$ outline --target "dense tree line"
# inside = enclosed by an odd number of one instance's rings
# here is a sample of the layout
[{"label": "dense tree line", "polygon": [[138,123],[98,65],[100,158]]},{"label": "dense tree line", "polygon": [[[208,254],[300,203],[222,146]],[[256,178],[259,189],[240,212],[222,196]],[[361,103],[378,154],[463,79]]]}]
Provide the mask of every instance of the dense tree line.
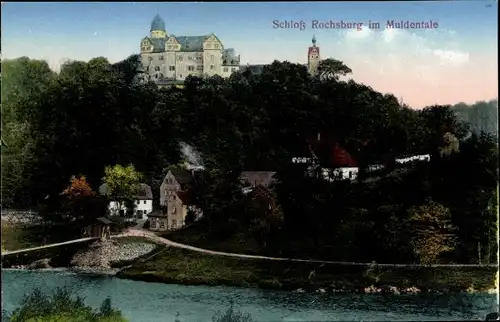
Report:
[{"label": "dense tree line", "polygon": [[[105,166],[133,164],[156,194],[166,168],[182,161],[180,142],[186,142],[197,149],[206,168],[197,185],[196,197],[206,214],[204,223],[220,235],[228,234],[236,228],[249,230],[266,252],[299,257],[305,256],[358,261],[444,261],[467,262],[489,261],[496,250],[495,221],[498,152],[496,140],[488,133],[470,134],[468,125],[457,119],[451,106],[431,106],[417,111],[401,103],[392,94],[382,94],[365,85],[340,79],[351,70],[341,62],[332,59],[321,62],[319,76],[312,77],[302,65],[276,61],[264,68],[262,74],[236,73],[226,80],[217,76],[209,78],[188,77],[183,88],[159,88],[154,84],[141,81],[139,58],[133,55],[121,63],[109,64],[105,58],[95,58],[88,62],[68,62],[58,74],[53,73],[45,62],[23,58],[2,62],[2,136],[10,147],[2,150],[2,204],[9,206],[26,207],[44,204],[60,195],[73,175],[83,175],[95,190],[102,182]],[[354,182],[328,182],[304,175],[305,166],[291,163],[293,157],[311,156],[308,141],[319,133],[324,140],[335,142],[346,149],[360,165],[360,179]],[[252,196],[242,196],[237,179],[241,170],[271,170],[277,172],[278,182],[271,192],[261,188]],[[394,158],[416,154],[431,154],[431,162],[400,169],[394,166]],[[387,164],[386,169],[375,179],[364,170],[372,163]],[[269,200],[269,209],[263,206],[263,200]],[[422,247],[433,252],[423,254]]]},{"label": "dense tree line", "polygon": [[453,106],[453,111],[456,113],[457,119],[466,122],[470,125],[470,129],[472,133],[479,134],[483,132],[492,134],[496,136],[498,135],[498,99],[487,101],[480,101],[470,105],[463,103],[459,103]]}]

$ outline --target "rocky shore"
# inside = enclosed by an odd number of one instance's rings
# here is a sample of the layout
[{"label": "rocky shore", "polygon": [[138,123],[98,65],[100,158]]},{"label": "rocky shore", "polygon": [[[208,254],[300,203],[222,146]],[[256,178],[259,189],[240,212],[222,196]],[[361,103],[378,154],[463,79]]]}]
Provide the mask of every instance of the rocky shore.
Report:
[{"label": "rocky shore", "polygon": [[107,270],[111,269],[111,265],[114,263],[133,260],[152,252],[156,247],[156,245],[149,243],[131,243],[121,244],[120,242],[110,239],[112,240],[97,241],[89,246],[88,248],[81,250],[76,253],[71,261],[71,265],[80,269],[94,269]]}]

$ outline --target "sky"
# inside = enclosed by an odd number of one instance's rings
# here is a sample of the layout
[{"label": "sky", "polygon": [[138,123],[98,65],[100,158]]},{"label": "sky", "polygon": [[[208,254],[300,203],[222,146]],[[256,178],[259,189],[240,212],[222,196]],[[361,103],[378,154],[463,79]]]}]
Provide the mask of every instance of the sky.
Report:
[{"label": "sky", "polygon": [[[353,70],[352,78],[383,93],[391,93],[415,109],[435,104],[473,103],[479,100],[488,100],[498,97],[498,65],[497,56],[498,2],[494,0],[473,0],[469,1],[451,1],[347,2],[211,3],[83,2],[42,2],[38,3],[16,2],[2,3],[2,58],[27,57],[46,60],[55,71],[65,60],[88,60],[94,57],[103,56],[113,63],[139,52],[141,40],[149,34],[151,21],[157,13],[164,19],[168,33],[183,36],[214,34],[221,40],[225,48],[234,48],[241,57],[242,64],[266,64],[275,60],[305,63],[312,36],[316,37],[322,59],[334,58],[342,61]],[[388,20],[417,22],[432,21],[439,25],[431,29],[393,29],[385,27]],[[341,29],[313,28],[314,21],[323,22],[336,21],[363,23],[363,29]],[[274,28],[276,22],[303,22],[306,28]],[[380,29],[367,27],[370,21],[380,23]]]}]

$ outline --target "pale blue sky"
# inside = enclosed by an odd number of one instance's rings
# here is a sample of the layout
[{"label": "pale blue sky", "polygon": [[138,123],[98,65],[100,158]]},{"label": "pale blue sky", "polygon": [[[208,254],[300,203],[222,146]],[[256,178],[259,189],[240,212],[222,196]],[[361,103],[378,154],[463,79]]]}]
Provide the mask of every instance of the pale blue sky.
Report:
[{"label": "pale blue sky", "polygon": [[[103,56],[114,62],[138,52],[141,39],[149,33],[150,22],[158,12],[166,22],[167,31],[176,35],[198,35],[215,33],[227,48],[235,48],[244,63],[268,63],[275,59],[304,63],[307,61],[307,50],[313,34],[317,36],[322,58],[333,57],[345,61],[354,71],[354,77],[377,88],[377,81],[383,92],[397,79],[398,83],[409,82],[428,92],[416,80],[403,80],[397,77],[403,67],[417,79],[419,72],[433,79],[428,86],[439,87],[444,78],[455,77],[459,74],[476,70],[471,77],[482,84],[491,83],[495,78],[495,84],[488,85],[477,94],[478,87],[462,95],[464,100],[469,101],[496,94],[498,6],[496,1],[478,1],[455,1],[421,2],[414,1],[382,2],[226,3],[111,3],[85,2],[18,3],[12,2],[2,4],[2,56],[7,59],[22,56],[46,59],[55,70],[64,59],[86,60],[98,56]],[[384,25],[387,20],[437,21],[440,27],[435,30],[407,30],[392,32],[386,30],[357,32],[344,30],[311,30],[311,20],[339,20],[360,22],[377,21]],[[303,31],[291,29],[273,29],[273,20],[305,21],[308,27]],[[419,101],[401,87],[400,94],[419,105]],[[439,94],[449,100],[450,95]],[[381,74],[374,78],[373,73]],[[429,61],[431,55],[435,61]]]}]

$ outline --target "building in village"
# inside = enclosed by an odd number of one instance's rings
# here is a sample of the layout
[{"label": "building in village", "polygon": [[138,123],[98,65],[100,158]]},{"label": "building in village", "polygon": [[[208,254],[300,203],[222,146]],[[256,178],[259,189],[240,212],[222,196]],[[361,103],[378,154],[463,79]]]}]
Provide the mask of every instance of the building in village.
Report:
[{"label": "building in village", "polygon": [[[138,193],[134,197],[135,209],[134,214],[134,218],[141,220],[146,218],[153,210],[153,196],[152,191],[150,186],[142,182],[139,186]],[[126,212],[126,207],[125,203],[114,200],[110,200],[109,203],[108,208],[110,215],[115,216],[125,216]],[[99,188],[99,193],[103,196],[110,198],[110,193],[109,188],[107,184],[102,184]]]},{"label": "building in village", "polygon": [[112,224],[112,221],[105,217],[101,217],[97,218],[96,222],[84,228],[84,236],[86,237],[90,237],[99,238],[102,240],[111,238],[111,230],[110,228]]},{"label": "building in village", "polygon": [[149,216],[149,229],[155,231],[160,231],[175,230],[186,226],[186,218],[191,211],[195,220],[201,217],[202,213],[200,209],[195,204],[193,199],[194,179],[196,171],[193,169],[172,168],[166,174],[160,187],[160,205],[163,209],[162,213]]},{"label": "building in village", "polygon": [[[191,36],[180,36],[168,33],[165,22],[160,16],[156,15],[151,23],[149,36],[142,39],[140,46],[140,56],[146,78],[155,82],[160,86],[182,85],[188,76],[215,76],[228,77],[235,72],[248,70],[255,74],[260,74],[265,65],[240,65],[240,57],[233,48],[226,48],[221,40],[213,33],[205,35]],[[312,74],[316,73],[320,60],[320,51],[316,43],[317,38],[313,37],[312,44],[308,49],[308,61],[307,65],[308,71]]]},{"label": "building in village", "polygon": [[[354,181],[358,178],[359,170],[359,164],[351,154],[335,140],[331,138],[321,137],[320,132],[316,137],[307,139],[307,156],[295,157],[291,159],[292,163],[303,164],[307,164],[311,165],[308,169],[309,175],[318,175],[317,170],[314,173],[313,169],[320,168],[319,175],[324,179],[330,181],[338,181],[347,180]],[[426,154],[424,155],[417,155],[395,159],[395,163],[402,165],[414,162],[425,161],[430,161],[430,155]],[[379,170],[386,166],[382,164],[368,165],[367,169],[369,172]]]}]

